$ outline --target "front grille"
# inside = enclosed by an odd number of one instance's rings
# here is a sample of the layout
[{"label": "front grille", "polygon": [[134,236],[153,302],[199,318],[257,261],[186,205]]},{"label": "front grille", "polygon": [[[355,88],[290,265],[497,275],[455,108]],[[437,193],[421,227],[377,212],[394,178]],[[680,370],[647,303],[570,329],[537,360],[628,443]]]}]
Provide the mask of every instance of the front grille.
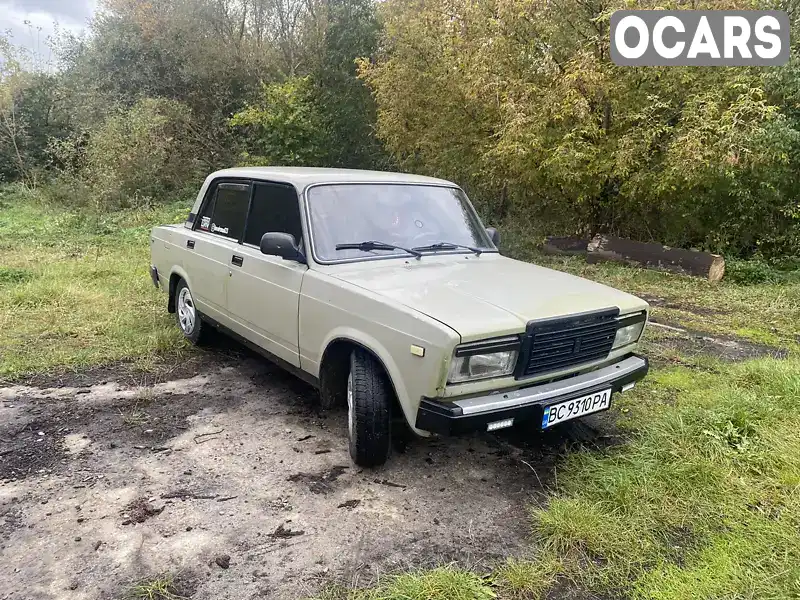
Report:
[{"label": "front grille", "polygon": [[616,333],[618,309],[610,309],[604,311],[575,315],[570,317],[536,321],[529,323],[520,361],[520,368],[516,376],[522,377],[558,371],[594,361],[607,357],[611,350]]}]

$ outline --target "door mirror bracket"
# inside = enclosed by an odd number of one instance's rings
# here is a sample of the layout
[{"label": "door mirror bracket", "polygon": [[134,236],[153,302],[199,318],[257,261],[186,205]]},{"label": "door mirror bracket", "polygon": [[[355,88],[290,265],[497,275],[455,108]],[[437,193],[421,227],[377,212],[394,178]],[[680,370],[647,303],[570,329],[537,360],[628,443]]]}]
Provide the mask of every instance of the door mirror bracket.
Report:
[{"label": "door mirror bracket", "polygon": [[495,247],[499,248],[500,242],[500,234],[495,228],[491,227],[486,227],[486,231]]}]

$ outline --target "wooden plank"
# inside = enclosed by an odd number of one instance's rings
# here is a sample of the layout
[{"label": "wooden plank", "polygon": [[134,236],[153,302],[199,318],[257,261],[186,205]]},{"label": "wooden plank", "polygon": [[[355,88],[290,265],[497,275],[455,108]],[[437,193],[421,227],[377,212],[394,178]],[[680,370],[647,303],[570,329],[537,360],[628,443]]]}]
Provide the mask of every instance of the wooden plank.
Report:
[{"label": "wooden plank", "polygon": [[611,236],[597,235],[588,244],[587,263],[614,262],[706,278],[710,281],[719,281],[724,277],[725,263],[722,256],[699,251],[674,248],[655,243],[639,242]]},{"label": "wooden plank", "polygon": [[541,248],[543,253],[551,255],[585,255],[587,252],[587,246],[590,240],[586,238],[582,238],[555,236],[547,236]]}]

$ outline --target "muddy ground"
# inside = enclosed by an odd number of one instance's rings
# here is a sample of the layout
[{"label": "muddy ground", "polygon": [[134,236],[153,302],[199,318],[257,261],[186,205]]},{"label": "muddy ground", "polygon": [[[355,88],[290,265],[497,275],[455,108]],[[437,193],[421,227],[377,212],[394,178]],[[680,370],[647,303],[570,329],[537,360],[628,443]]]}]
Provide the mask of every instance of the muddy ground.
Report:
[{"label": "muddy ground", "polygon": [[346,446],[346,413],[342,410],[320,413],[314,390],[250,353],[210,350],[151,382],[122,365],[0,388],[0,599],[121,598],[134,582],[165,572],[178,573],[184,595],[212,599],[293,598],[308,596],[329,583],[368,584],[381,573],[454,561],[480,570],[503,558],[524,552],[530,531],[528,508],[543,498],[543,491],[567,446],[614,442],[613,426],[598,418],[540,436],[523,430],[497,436],[485,434],[449,439],[399,441],[387,466],[377,470],[361,470],[351,463]]},{"label": "muddy ground", "polygon": [[546,488],[557,476],[558,463],[567,452],[620,442],[613,411],[568,424],[544,434],[523,429],[445,439],[399,439],[389,463],[379,470],[361,470],[351,463],[346,446],[346,415],[343,409],[320,413],[314,390],[262,359],[226,342],[203,352],[157,376],[138,374],[125,364],[58,376],[40,376],[0,390],[0,598],[19,600],[124,598],[135,582],[164,573],[177,574],[182,596],[206,599],[297,598],[309,596],[328,584],[367,585],[383,573],[450,562],[481,571],[508,556],[521,555],[530,547],[529,507],[544,501]]}]

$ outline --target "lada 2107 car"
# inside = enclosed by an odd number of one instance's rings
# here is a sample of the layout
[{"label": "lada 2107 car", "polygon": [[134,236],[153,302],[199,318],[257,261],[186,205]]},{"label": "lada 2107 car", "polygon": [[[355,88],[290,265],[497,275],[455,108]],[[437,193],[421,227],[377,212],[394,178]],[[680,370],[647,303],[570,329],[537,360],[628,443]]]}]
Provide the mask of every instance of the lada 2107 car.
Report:
[{"label": "lada 2107 car", "polygon": [[188,340],[199,343],[210,326],[226,331],[320,388],[323,406],[348,405],[349,452],[357,465],[379,466],[389,457],[392,416],[402,417],[417,435],[499,429],[526,421],[545,429],[566,421],[609,408],[613,393],[627,390],[649,370],[647,360],[633,353],[647,321],[648,305],[643,300],[604,285],[500,255],[497,231],[484,227],[464,192],[450,181],[405,174],[334,169],[266,168],[230,168],[208,176],[185,223],[153,228],[151,238],[151,274],[154,284],[168,293],[168,306]]}]

